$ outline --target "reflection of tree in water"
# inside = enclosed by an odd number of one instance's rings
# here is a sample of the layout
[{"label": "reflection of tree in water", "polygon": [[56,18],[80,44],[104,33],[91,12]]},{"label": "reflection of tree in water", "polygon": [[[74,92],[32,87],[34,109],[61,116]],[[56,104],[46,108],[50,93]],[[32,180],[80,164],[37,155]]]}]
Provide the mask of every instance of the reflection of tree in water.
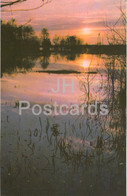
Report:
[{"label": "reflection of tree in water", "polygon": [[74,52],[70,51],[66,52],[62,51],[64,52],[60,51],[62,52],[58,52],[54,54],[53,54],[55,59],[55,63],[56,62],[61,59],[66,58],[66,60],[75,61],[79,56],[80,58],[81,53]]},{"label": "reflection of tree in water", "polygon": [[59,61],[61,58],[61,57],[59,53],[55,53],[54,55],[53,53],[53,57],[55,61],[56,64],[58,60]]},{"label": "reflection of tree in water", "polygon": [[66,55],[65,55],[67,59],[68,60],[75,61],[78,56],[79,58],[80,54],[71,52],[69,53]]},{"label": "reflection of tree in water", "polygon": [[50,60],[50,53],[48,53],[44,54],[41,58],[40,63],[43,69],[46,69],[48,67]]},{"label": "reflection of tree in water", "polygon": [[2,60],[2,74],[5,73],[11,74],[12,73],[19,71],[27,71],[31,70],[34,66],[35,65],[34,58],[35,57],[25,56],[26,57],[18,56],[14,56],[14,54],[9,54],[11,55],[7,55],[7,58],[3,57]]},{"label": "reflection of tree in water", "polygon": [[[104,77],[106,77],[105,82],[100,86],[102,87],[98,87],[98,91],[102,96],[101,102],[106,104],[107,105],[108,105],[109,110],[109,114],[103,118],[103,122],[102,123],[101,116],[96,117],[97,123],[99,122],[102,130],[100,133],[100,135],[97,140],[97,143],[100,143],[100,138],[102,139],[101,143],[107,143],[109,144],[109,148],[113,158],[113,160],[115,160],[119,157],[118,163],[125,164],[125,146],[126,139],[125,141],[126,136],[125,132],[126,128],[126,117],[125,113],[126,103],[126,74],[125,67],[126,63],[125,56],[111,56],[107,58],[105,58],[106,62],[105,63],[105,70]],[[84,89],[85,100],[90,101],[90,102],[94,100],[92,96],[96,97],[96,92],[92,93],[92,88],[94,81],[92,77],[88,74],[86,74],[84,79],[82,79],[82,89]],[[108,135],[107,139],[104,139],[103,134],[107,133]],[[112,153],[114,149],[115,153]],[[104,149],[108,148],[106,147],[106,145]]]},{"label": "reflection of tree in water", "polygon": [[115,128],[114,129],[119,127],[121,131],[121,133],[125,134],[125,116],[126,98],[126,63],[125,56],[116,56],[111,58],[106,64],[107,72],[108,84],[107,88],[105,88],[106,93],[107,91],[108,97],[108,102],[110,105],[112,117],[111,118],[111,124],[110,122],[111,128]]}]

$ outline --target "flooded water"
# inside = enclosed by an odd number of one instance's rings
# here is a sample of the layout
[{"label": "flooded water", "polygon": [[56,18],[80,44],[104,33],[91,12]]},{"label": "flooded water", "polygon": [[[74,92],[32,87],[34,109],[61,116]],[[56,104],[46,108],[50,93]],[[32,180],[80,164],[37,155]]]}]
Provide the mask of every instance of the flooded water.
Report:
[{"label": "flooded water", "polygon": [[[2,146],[2,179],[3,195],[7,195],[46,196],[50,195],[52,196],[63,195],[68,196],[119,195],[125,195],[125,103],[125,56],[112,56],[83,54],[75,56],[71,55],[66,56],[58,54],[43,56],[33,59],[29,57],[14,62],[13,69],[4,69],[2,76]],[[32,114],[31,108],[34,104],[38,104],[42,107],[46,104],[53,106],[56,101],[59,109],[61,104],[66,104],[69,108],[73,103],[80,107],[84,104],[95,104],[95,100],[100,108],[100,104],[106,104],[108,109],[108,115],[100,115],[99,109],[96,115],[90,115],[87,107],[82,115],[81,113],[74,115],[68,114],[64,116],[60,114],[56,115],[44,115],[43,111],[38,117]],[[30,101],[30,108],[23,111],[22,115],[19,115],[19,106],[18,101]],[[68,84],[74,82],[74,86],[73,93],[71,86],[66,86],[65,93],[63,93],[63,80]],[[52,88],[56,90],[58,79],[60,82],[60,89],[58,93],[53,93]]]},{"label": "flooded water", "polygon": [[[30,69],[27,73],[24,73],[24,70],[18,70],[19,73],[13,73],[10,75],[4,75],[2,79],[2,92],[3,90],[2,102],[13,102],[21,100],[28,100],[32,102],[44,103],[48,102],[52,102],[54,100],[59,102],[66,103],[66,102],[71,103],[71,102],[75,103],[79,102],[84,93],[83,90],[82,83],[86,80],[90,80],[87,82],[92,83],[92,94],[96,96],[97,99],[101,99],[102,93],[101,92],[97,93],[97,91],[101,88],[102,84],[107,82],[107,78],[105,76],[104,63],[104,59],[99,57],[100,56],[83,54],[74,61],[71,61],[66,59],[58,56],[56,61],[56,56],[51,56],[48,64],[47,68],[43,68],[41,62],[43,57],[38,58],[35,62],[35,66]],[[73,96],[70,101],[70,96],[72,95],[71,88],[66,88],[66,91],[63,95],[62,91],[62,87],[63,79],[65,79],[67,84],[71,83],[74,78],[74,91]],[[62,70],[69,70],[74,71],[78,73],[72,74],[52,74],[53,70],[57,71]],[[57,79],[61,80],[60,81],[60,90],[57,94],[52,92],[52,88],[56,90],[57,84]],[[51,74],[45,73],[47,71],[51,70]],[[99,71],[98,73],[98,68],[100,72],[101,70],[101,75]]]}]

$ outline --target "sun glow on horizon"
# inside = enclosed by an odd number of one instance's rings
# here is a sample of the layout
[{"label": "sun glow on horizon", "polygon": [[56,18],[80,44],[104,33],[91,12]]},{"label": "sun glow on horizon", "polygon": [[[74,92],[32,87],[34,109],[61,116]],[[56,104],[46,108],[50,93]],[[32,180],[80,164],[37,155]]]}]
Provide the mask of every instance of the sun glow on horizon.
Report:
[{"label": "sun glow on horizon", "polygon": [[91,33],[91,29],[89,28],[84,28],[83,30],[86,35]]}]

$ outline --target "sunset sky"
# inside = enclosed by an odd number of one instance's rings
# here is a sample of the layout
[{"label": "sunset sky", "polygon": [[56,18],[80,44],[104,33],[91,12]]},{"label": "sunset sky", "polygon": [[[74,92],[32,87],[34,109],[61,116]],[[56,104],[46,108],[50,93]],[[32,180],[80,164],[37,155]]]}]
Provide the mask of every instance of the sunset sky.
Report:
[{"label": "sunset sky", "polygon": [[[76,35],[80,37],[84,40],[84,43],[97,43],[97,38],[99,33],[101,33],[101,37],[106,44],[105,32],[106,34],[106,20],[110,23],[115,22],[118,17],[120,13],[119,9],[118,9],[120,2],[119,0],[62,0],[52,0],[50,3],[39,9],[31,11],[20,11],[2,12],[2,20],[8,20],[12,18],[15,18],[19,24],[23,24],[27,22],[27,21],[31,19],[30,25],[32,25],[37,34],[40,35],[41,29],[45,27],[49,29],[50,34],[51,38],[56,34],[63,36],[66,35]],[[40,0],[27,0],[24,4],[24,2],[11,7],[6,7],[3,9],[9,10],[20,9],[33,8],[41,4],[43,2]]]}]

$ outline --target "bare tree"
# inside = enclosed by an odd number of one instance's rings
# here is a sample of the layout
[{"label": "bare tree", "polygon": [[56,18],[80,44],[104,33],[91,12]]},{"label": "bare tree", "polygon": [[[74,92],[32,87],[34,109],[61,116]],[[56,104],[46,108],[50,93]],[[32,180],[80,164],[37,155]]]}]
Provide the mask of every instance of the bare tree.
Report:
[{"label": "bare tree", "polygon": [[1,1],[1,7],[11,6],[15,4],[20,3],[25,1],[27,0],[17,0],[13,1]]},{"label": "bare tree", "polygon": [[48,3],[49,3],[53,0],[40,0],[40,5],[39,6],[27,9],[21,8],[23,9],[12,9],[13,8],[11,7],[11,9],[4,9],[4,8],[8,7],[16,5],[20,3],[22,3],[27,1],[29,0],[13,0],[15,1],[11,0],[6,0],[8,1],[4,0],[0,2],[0,7],[2,8],[1,11],[4,12],[20,11],[29,11],[38,9],[42,7]]},{"label": "bare tree", "polygon": [[126,11],[122,5],[122,3],[118,9],[120,10],[120,15],[117,20],[116,20],[114,24],[108,24],[110,23],[106,22],[106,25],[108,29],[107,38],[109,44],[113,45],[118,44],[122,44],[126,45]]}]

